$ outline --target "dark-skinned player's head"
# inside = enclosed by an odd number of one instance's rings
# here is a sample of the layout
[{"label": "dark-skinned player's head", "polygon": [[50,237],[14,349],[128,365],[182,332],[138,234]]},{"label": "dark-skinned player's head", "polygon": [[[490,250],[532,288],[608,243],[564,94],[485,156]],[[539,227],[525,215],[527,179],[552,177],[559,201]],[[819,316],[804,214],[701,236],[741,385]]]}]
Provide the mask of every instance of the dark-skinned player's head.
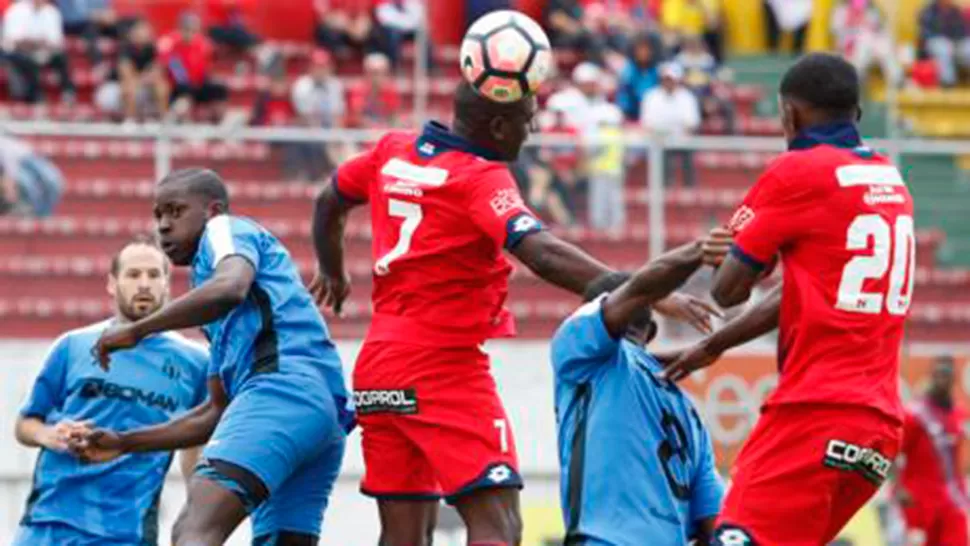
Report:
[{"label": "dark-skinned player's head", "polygon": [[859,76],[854,66],[840,56],[826,53],[813,53],[803,57],[790,68],[783,77],[779,90],[780,94],[782,123],[787,141],[791,142],[799,133],[812,126],[837,122],[857,122],[861,117]]},{"label": "dark-skinned player's head", "polygon": [[943,402],[949,402],[952,396],[952,392],[955,380],[956,367],[954,358],[951,355],[945,354],[934,358],[931,372],[930,383],[928,393],[933,399]]},{"label": "dark-skinned player's head", "polygon": [[[635,343],[645,346],[654,338],[657,332],[657,326],[652,317],[652,312],[649,307],[645,307],[627,324],[626,337]],[[612,272],[601,275],[592,281],[586,286],[583,296],[584,302],[589,302],[604,294],[612,292],[631,279],[632,274],[625,272]]]},{"label": "dark-skinned player's head", "polygon": [[477,145],[497,153],[506,161],[514,161],[518,156],[523,144],[534,127],[534,120],[537,110],[536,98],[530,95],[518,101],[507,103],[493,101],[477,93],[470,84],[463,81],[458,86],[454,101],[454,113],[453,128],[455,132]]},{"label": "dark-skinned player's head", "polygon": [[175,171],[166,176],[156,185],[153,212],[161,248],[174,264],[183,266],[191,264],[208,220],[213,217],[229,211],[229,198],[227,188],[217,173],[206,169],[193,168]]}]

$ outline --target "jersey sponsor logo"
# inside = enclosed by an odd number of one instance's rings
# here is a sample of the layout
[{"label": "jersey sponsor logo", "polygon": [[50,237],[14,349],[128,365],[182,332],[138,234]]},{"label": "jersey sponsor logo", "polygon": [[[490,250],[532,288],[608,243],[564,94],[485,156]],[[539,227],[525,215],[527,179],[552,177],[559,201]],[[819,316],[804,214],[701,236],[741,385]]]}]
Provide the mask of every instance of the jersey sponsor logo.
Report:
[{"label": "jersey sponsor logo", "polygon": [[870,186],[868,191],[863,198],[864,201],[867,205],[874,206],[885,204],[902,204],[906,202],[906,197],[903,193],[898,193],[896,187],[890,186],[874,185],[876,186]]},{"label": "jersey sponsor logo", "polygon": [[836,168],[836,177],[840,186],[844,187],[861,186],[859,185],[873,186],[877,185],[884,186],[905,186],[905,183],[899,171],[895,166],[889,165],[844,165]]},{"label": "jersey sponsor logo", "polygon": [[730,525],[721,525],[715,531],[712,546],[757,546],[757,544],[747,531],[738,527]]},{"label": "jersey sponsor logo", "polygon": [[449,174],[448,170],[436,167],[422,166],[413,164],[397,158],[392,158],[382,167],[381,172],[382,175],[395,178],[402,182],[408,182],[426,186],[437,187],[442,186],[446,181]]},{"label": "jersey sponsor logo", "polygon": [[494,213],[499,217],[503,216],[510,211],[519,208],[524,208],[524,203],[518,192],[513,189],[507,188],[496,191],[490,199],[489,203]]},{"label": "jersey sponsor logo", "polygon": [[377,390],[354,390],[355,409],[359,415],[365,415],[381,413],[416,414],[418,410],[418,404],[415,389],[381,389]]},{"label": "jersey sponsor logo", "polygon": [[887,478],[893,462],[877,450],[836,439],[828,441],[823,464],[828,467],[841,470],[857,472],[877,486],[881,485]]},{"label": "jersey sponsor logo", "polygon": [[394,181],[384,185],[383,189],[386,194],[395,194],[418,198],[423,197],[424,192],[421,188],[409,183],[398,181]]},{"label": "jersey sponsor logo", "polygon": [[147,391],[137,388],[113,383],[102,379],[92,378],[86,380],[81,387],[79,394],[83,398],[104,398],[118,400],[131,403],[139,403],[149,407],[158,408],[170,412],[176,411],[179,405],[175,398],[162,393]]},{"label": "jersey sponsor logo", "polygon": [[755,217],[755,211],[746,205],[742,205],[734,214],[728,224],[728,228],[735,232],[741,232]]}]

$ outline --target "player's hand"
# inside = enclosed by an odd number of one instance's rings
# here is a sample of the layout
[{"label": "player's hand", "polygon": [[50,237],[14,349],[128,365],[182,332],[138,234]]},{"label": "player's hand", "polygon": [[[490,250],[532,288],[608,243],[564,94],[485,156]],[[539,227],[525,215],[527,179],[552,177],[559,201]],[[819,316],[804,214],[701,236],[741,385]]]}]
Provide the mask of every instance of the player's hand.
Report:
[{"label": "player's hand", "polygon": [[663,364],[665,369],[661,377],[667,380],[676,382],[684,379],[695,371],[710,366],[721,356],[707,349],[706,345],[703,341],[685,350],[666,355],[660,354],[656,355],[657,359]]},{"label": "player's hand", "polygon": [[76,422],[72,420],[63,420],[52,426],[46,426],[41,430],[37,439],[39,444],[44,448],[52,451],[63,452],[68,452],[70,449],[70,440],[72,435],[89,429],[91,422],[89,421]]},{"label": "player's hand", "polygon": [[342,311],[342,306],[350,292],[350,286],[351,280],[349,275],[345,272],[338,278],[333,278],[319,271],[318,270],[308,287],[318,306],[327,307],[331,308],[335,315],[339,316]]},{"label": "player's hand", "polygon": [[109,369],[110,353],[123,349],[134,347],[140,341],[141,337],[137,330],[133,327],[133,323],[114,325],[110,327],[103,332],[95,345],[93,352],[101,368],[107,371]]},{"label": "player's hand", "polygon": [[702,240],[703,264],[712,266],[716,268],[720,265],[732,246],[734,237],[734,232],[728,228],[724,227],[718,227],[711,230]]},{"label": "player's hand", "polygon": [[712,332],[711,316],[723,318],[723,313],[711,304],[693,296],[681,293],[674,293],[652,305],[657,312],[669,318],[689,324],[702,333],[708,334]]},{"label": "player's hand", "polygon": [[116,432],[104,429],[94,429],[72,436],[70,442],[70,450],[78,456],[82,461],[90,463],[103,463],[116,459],[124,454],[123,443],[120,435]]}]

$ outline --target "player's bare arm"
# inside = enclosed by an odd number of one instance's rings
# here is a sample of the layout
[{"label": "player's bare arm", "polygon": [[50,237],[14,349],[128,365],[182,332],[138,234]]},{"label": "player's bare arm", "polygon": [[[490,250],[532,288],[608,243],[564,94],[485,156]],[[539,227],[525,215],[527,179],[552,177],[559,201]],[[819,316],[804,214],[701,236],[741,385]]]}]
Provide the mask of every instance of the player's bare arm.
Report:
[{"label": "player's bare arm", "polygon": [[778,285],[760,302],[729,322],[716,332],[685,351],[667,356],[660,361],[666,365],[665,376],[668,380],[679,381],[685,378],[695,371],[710,366],[725,352],[775,330],[778,326],[782,297],[782,286]]},{"label": "player's bare arm", "polygon": [[[521,262],[539,277],[553,284],[581,296],[587,285],[601,275],[612,272],[612,269],[589,255],[579,248],[560,239],[547,231],[541,231],[529,235],[511,249],[511,253]],[[656,311],[668,317],[688,323],[705,334],[710,332],[710,313],[716,311],[704,302],[691,296],[680,294],[671,294],[669,289],[664,294],[665,298],[653,298],[650,303]]]},{"label": "player's bare arm", "polygon": [[763,277],[763,269],[754,266],[737,257],[734,253],[728,253],[715,273],[711,293],[713,298],[721,307],[729,308],[749,300],[752,288]]},{"label": "player's bare arm", "polygon": [[629,281],[610,293],[602,304],[604,321],[608,331],[615,337],[623,335],[632,319],[645,307],[651,306],[666,297],[690,277],[702,264],[702,254],[700,242],[694,242],[671,251],[649,262],[632,275]]},{"label": "player's bare arm", "polygon": [[148,316],[135,322],[117,325],[105,330],[95,347],[96,354],[102,367],[107,369],[111,352],[133,346],[146,336],[160,332],[195,327],[205,325],[224,316],[245,301],[255,277],[255,271],[251,263],[241,256],[229,256],[219,262],[211,279]]},{"label": "player's bare arm", "polygon": [[347,217],[351,209],[360,203],[342,198],[332,183],[323,188],[316,199],[312,223],[312,239],[318,262],[317,270],[309,288],[318,305],[330,307],[339,315],[342,305],[350,290],[350,279],[344,267],[344,233]]},{"label": "player's bare arm", "polygon": [[696,532],[692,539],[693,540],[692,544],[700,546],[709,544],[713,537],[714,533],[716,518],[714,517],[696,521]]},{"label": "player's bare arm", "polygon": [[205,444],[211,436],[228,403],[228,398],[218,375],[208,379],[209,399],[179,418],[163,424],[122,432],[98,429],[72,436],[70,443],[71,450],[86,460],[92,462],[105,462],[126,453],[157,451],[171,451],[191,448]]}]

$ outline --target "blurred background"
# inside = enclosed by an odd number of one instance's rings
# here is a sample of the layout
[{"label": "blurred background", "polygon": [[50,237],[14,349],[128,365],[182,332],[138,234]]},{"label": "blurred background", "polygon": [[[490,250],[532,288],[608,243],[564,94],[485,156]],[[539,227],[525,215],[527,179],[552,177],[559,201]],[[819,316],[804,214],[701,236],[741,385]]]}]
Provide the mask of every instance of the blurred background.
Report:
[{"label": "blurred background", "polygon": [[[460,78],[456,52],[465,27],[492,9],[513,8],[529,14],[545,27],[556,50],[557,76],[541,90],[540,131],[513,168],[525,199],[554,230],[617,268],[631,269],[656,254],[725,222],[764,166],[784,148],[777,108],[776,86],[784,70],[804,51],[838,51],[854,62],[865,79],[864,135],[901,165],[917,204],[917,278],[901,377],[906,397],[921,392],[933,357],[946,354],[957,358],[957,397],[965,403],[970,384],[967,363],[970,290],[970,1],[923,0],[0,0],[0,388],[0,543],[12,538],[29,489],[34,453],[15,445],[11,431],[16,412],[51,340],[65,330],[97,321],[112,313],[104,287],[111,255],[133,235],[151,231],[151,185],[171,169],[199,165],[215,169],[230,182],[234,212],[256,218],[282,238],[308,276],[312,270],[309,224],[313,197],[341,161],[371,145],[387,128],[417,129],[426,119],[450,120],[452,93]],[[554,544],[561,539],[551,379],[546,339],[578,302],[519,269],[513,278],[509,305],[519,320],[520,338],[489,344],[499,385],[513,422],[528,484],[523,496],[527,546]],[[710,426],[725,472],[756,418],[761,399],[774,386],[774,340],[765,339],[733,352],[716,367],[685,382]],[[347,254],[355,284],[343,318],[329,320],[349,370],[370,317],[370,228],[365,210],[357,212],[348,226]],[[355,438],[328,516],[322,543],[373,546],[378,536],[376,508],[356,491],[362,466]],[[899,544],[898,520],[885,494],[855,519],[839,543],[873,546]],[[173,473],[163,501],[163,541],[183,497],[181,478]],[[464,544],[455,514],[445,511],[435,544]],[[665,323],[659,345],[680,346],[693,340],[691,331]],[[709,274],[698,274],[686,289],[706,294]],[[175,271],[176,295],[186,288],[186,274]],[[247,544],[248,529],[240,529],[231,544]]]}]

